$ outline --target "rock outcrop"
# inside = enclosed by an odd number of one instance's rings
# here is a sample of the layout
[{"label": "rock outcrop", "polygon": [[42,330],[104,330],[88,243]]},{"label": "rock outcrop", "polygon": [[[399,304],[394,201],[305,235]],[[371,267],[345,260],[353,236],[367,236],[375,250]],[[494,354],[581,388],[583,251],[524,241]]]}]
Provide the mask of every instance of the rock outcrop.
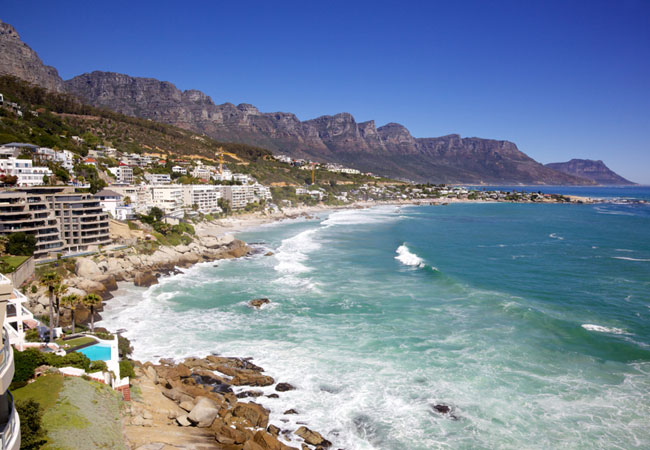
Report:
[{"label": "rock outcrop", "polygon": [[591,180],[600,185],[613,186],[635,185],[636,183],[629,181],[611,170],[600,160],[597,161],[584,159],[573,159],[567,162],[546,164],[546,166],[554,170]]},{"label": "rock outcrop", "polygon": [[24,43],[15,29],[9,24],[0,21],[0,74],[6,74],[14,76],[50,90],[58,92],[65,92],[65,87],[63,81],[59,76],[58,71],[53,67],[45,65],[34,50]]}]

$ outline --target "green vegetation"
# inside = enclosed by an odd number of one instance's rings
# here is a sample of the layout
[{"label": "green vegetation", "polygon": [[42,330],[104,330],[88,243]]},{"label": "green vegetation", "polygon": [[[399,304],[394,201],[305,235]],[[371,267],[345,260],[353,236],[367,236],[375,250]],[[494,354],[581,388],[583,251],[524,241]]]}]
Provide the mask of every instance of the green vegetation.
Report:
[{"label": "green vegetation", "polygon": [[130,343],[129,339],[123,336],[119,335],[118,336],[118,348],[119,356],[122,358],[127,358],[132,354],[133,350],[133,348]]},{"label": "green vegetation", "polygon": [[5,255],[0,258],[0,272],[5,273],[9,273],[13,272],[17,268],[25,261],[30,257],[28,256],[21,256]]},{"label": "green vegetation", "polygon": [[91,337],[82,337],[66,340],[60,338],[55,341],[58,345],[64,348],[74,348],[83,345],[88,344],[95,343],[98,341]]},{"label": "green vegetation", "polygon": [[36,238],[31,234],[27,234],[23,232],[11,233],[6,244],[6,252],[11,255],[32,256],[36,247]]},{"label": "green vegetation", "polygon": [[14,352],[15,372],[11,389],[23,386],[34,376],[34,370],[41,365],[49,365],[55,367],[74,367],[83,369],[87,371],[90,366],[90,361],[86,356],[81,353],[74,352],[64,356],[60,356],[53,353],[47,353],[41,352],[37,349],[30,348],[21,352],[17,351]]},{"label": "green vegetation", "polygon": [[16,409],[20,418],[21,449],[39,449],[46,443],[45,436],[45,431],[42,426],[42,421],[43,411],[39,403],[31,399],[16,402]]},{"label": "green vegetation", "polygon": [[[74,377],[65,378],[58,374],[48,374],[40,377],[34,382],[14,392],[14,397],[21,402],[35,401],[41,404],[42,412],[42,425],[46,432],[46,448],[67,449],[91,449],[102,448],[125,449],[121,428],[120,409],[121,402],[118,394],[109,387],[97,382]],[[21,425],[24,420],[21,412]],[[33,414],[26,416],[31,418]]]},{"label": "green vegetation", "polygon": [[90,373],[97,372],[104,372],[108,371],[108,368],[106,362],[101,360],[96,360],[91,362],[89,370]]},{"label": "green vegetation", "polygon": [[95,308],[101,305],[102,301],[101,297],[96,294],[87,294],[81,300],[84,305],[90,309],[91,327],[91,331],[95,332],[94,331],[94,324]]},{"label": "green vegetation", "polygon": [[135,375],[136,376],[134,371],[133,366],[130,361],[124,360],[123,360],[119,362],[120,374],[121,378],[126,377],[135,378]]}]

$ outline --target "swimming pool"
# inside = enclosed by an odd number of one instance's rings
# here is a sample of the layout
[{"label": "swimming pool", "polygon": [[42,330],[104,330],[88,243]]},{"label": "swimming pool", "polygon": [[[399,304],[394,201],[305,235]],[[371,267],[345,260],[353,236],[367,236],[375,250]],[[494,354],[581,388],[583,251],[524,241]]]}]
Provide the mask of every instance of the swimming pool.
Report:
[{"label": "swimming pool", "polygon": [[86,356],[92,361],[100,360],[107,361],[111,359],[111,345],[96,344],[92,345],[76,351],[82,353]]}]

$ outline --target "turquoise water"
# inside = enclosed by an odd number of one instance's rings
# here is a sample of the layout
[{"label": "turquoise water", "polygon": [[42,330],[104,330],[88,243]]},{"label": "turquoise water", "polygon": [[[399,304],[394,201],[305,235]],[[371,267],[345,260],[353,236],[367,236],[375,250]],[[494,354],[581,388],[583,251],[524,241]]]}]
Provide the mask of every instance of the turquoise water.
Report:
[{"label": "turquoise water", "polygon": [[[457,204],[435,207],[384,207],[324,214],[320,219],[267,226],[240,236],[261,250],[259,255],[244,259],[197,265],[148,289],[128,287],[107,304],[102,327],[128,329],[126,336],[134,341],[136,358],[182,357],[212,353],[252,357],[279,381],[292,382],[299,389],[281,394],[281,399],[258,398],[272,412],[271,421],[292,430],[300,420],[329,437],[336,448],[359,449],[498,448],[650,448],[650,207],[646,205],[498,204]],[[259,311],[246,307],[247,300],[267,296],[273,303]],[[457,421],[431,411],[435,403],[451,405]],[[297,416],[282,416],[289,407],[302,413]],[[261,256],[270,249],[274,256]]]},{"label": "turquoise water", "polygon": [[86,356],[92,361],[100,360],[105,361],[109,361],[111,358],[111,347],[100,344],[95,344],[76,351],[82,353]]}]

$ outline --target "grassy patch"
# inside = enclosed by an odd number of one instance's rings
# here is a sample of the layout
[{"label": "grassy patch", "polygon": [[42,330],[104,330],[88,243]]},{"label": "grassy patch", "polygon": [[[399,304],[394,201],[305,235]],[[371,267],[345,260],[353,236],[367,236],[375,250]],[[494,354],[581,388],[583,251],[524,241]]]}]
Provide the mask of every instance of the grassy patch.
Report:
[{"label": "grassy patch", "polygon": [[35,382],[14,391],[13,394],[16,400],[32,399],[40,403],[44,411],[43,426],[47,433],[46,449],[95,449],[100,448],[125,449],[120,412],[121,402],[119,394],[103,384],[74,377],[66,377],[56,374],[40,376]]},{"label": "grassy patch", "polygon": [[0,265],[5,273],[11,273],[17,268],[25,261],[30,257],[28,256],[22,256],[7,255],[0,257]]},{"label": "grassy patch", "polygon": [[86,344],[92,343],[96,343],[98,341],[90,337],[81,337],[77,338],[68,340],[63,340],[61,337],[54,342],[63,348],[71,348]]},{"label": "grassy patch", "polygon": [[44,375],[38,378],[34,382],[29,384],[24,387],[11,391],[16,400],[26,400],[30,399],[39,402],[44,411],[46,411],[56,404],[59,394],[59,393],[63,386],[63,376],[58,374],[52,374],[48,375]]}]

